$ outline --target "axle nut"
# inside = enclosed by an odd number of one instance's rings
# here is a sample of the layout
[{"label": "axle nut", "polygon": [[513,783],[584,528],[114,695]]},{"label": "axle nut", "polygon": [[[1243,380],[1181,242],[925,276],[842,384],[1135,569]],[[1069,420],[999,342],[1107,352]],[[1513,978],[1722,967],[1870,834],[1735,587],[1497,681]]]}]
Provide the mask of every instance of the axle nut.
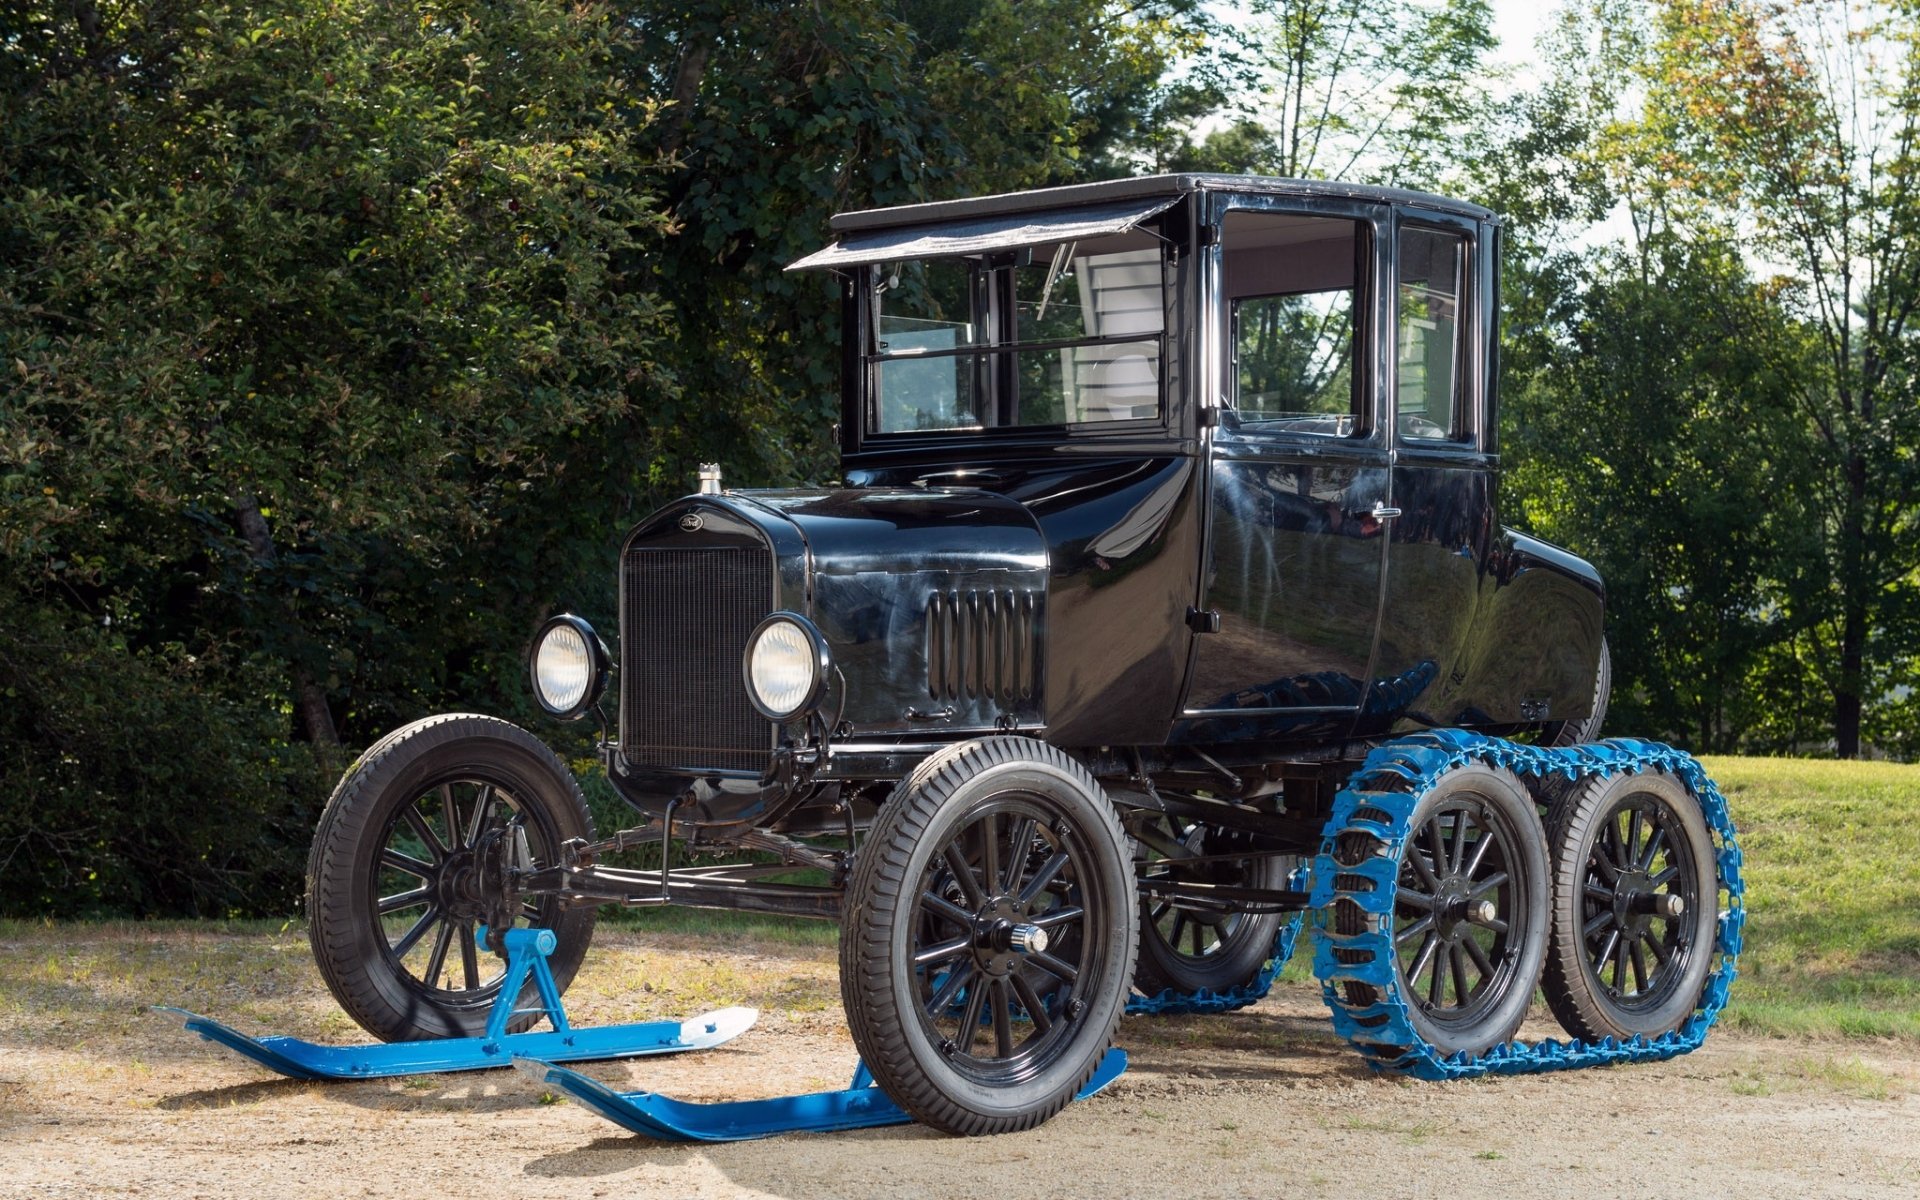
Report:
[{"label": "axle nut", "polygon": [[1686,904],[1683,897],[1676,894],[1669,893],[1656,897],[1654,904],[1654,910],[1659,915],[1670,918],[1676,918],[1685,914]]},{"label": "axle nut", "polygon": [[1497,915],[1497,910],[1493,901],[1484,898],[1468,904],[1466,911],[1468,920],[1473,923],[1483,925],[1489,924],[1495,920]]},{"label": "axle nut", "polygon": [[1047,932],[1043,927],[1028,923],[1014,925],[1010,932],[1008,942],[1010,949],[1018,953],[1038,953],[1046,951],[1049,942]]}]

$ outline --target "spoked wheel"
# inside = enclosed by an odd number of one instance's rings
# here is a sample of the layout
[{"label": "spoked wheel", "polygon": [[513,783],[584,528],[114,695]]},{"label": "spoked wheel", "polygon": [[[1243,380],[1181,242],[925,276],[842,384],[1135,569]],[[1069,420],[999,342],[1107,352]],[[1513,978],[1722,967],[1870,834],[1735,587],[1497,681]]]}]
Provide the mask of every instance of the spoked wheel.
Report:
[{"label": "spoked wheel", "polygon": [[994,737],[954,746],[932,757],[894,791],[863,843],[850,881],[841,944],[842,991],[854,1040],[880,1086],[918,1119],[950,1133],[979,1134],[1031,1128],[1064,1107],[1091,1076],[1111,1042],[1132,970],[1135,907],[1131,867],[1118,823],[1096,781],[1058,749],[1024,738]]},{"label": "spoked wheel", "polygon": [[[592,821],[571,775],[541,742],[511,724],[481,715],[433,717],[397,731],[368,751],[344,776],[322,816],[309,864],[308,901],[310,941],[323,976],[343,1009],[370,1032],[388,1041],[478,1035],[505,976],[505,958],[481,941],[482,924],[537,925],[554,931],[559,945],[547,963],[563,991],[583,958],[594,920],[593,910],[564,908],[555,897],[513,902],[505,872],[553,864],[566,838],[592,838]],[[538,1018],[532,1014],[514,1019],[509,1028],[524,1029]],[[520,1003],[535,1002],[531,982]]]},{"label": "spoked wheel", "polygon": [[[1138,958],[1133,989],[1150,997],[1168,989],[1180,992],[1226,991],[1254,980],[1270,954],[1280,927],[1290,913],[1245,913],[1229,907],[1207,907],[1142,892]],[[1150,858],[1138,868],[1142,879],[1162,878],[1240,887],[1278,890],[1285,887],[1292,861],[1272,856],[1185,863],[1186,857],[1212,859],[1236,849],[1237,834],[1196,824],[1172,823],[1163,818],[1135,834],[1147,849]]]},{"label": "spoked wheel", "polygon": [[[1510,1039],[1521,1024],[1539,978],[1545,952],[1548,871],[1545,841],[1532,798],[1511,772],[1471,765],[1444,776],[1414,810],[1398,872],[1393,927],[1397,982],[1416,1033],[1444,1053],[1481,1051]],[[1339,933],[1360,933],[1366,916],[1350,905],[1340,905],[1336,917]],[[1372,1004],[1378,998],[1370,985],[1346,982],[1349,1004]]]},{"label": "spoked wheel", "polygon": [[1550,1006],[1568,1032],[1584,1038],[1654,1036],[1679,1027],[1695,1009],[1711,965],[1718,905],[1716,866],[1710,832],[1697,802],[1678,781],[1664,774],[1638,773],[1593,780],[1569,798],[1553,833],[1554,877],[1551,947],[1543,983]]}]

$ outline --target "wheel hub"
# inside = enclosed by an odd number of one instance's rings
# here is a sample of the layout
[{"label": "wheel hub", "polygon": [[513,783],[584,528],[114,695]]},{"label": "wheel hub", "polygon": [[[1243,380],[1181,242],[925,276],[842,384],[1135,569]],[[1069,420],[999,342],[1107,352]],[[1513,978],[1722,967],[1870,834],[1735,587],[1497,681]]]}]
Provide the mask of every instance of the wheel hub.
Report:
[{"label": "wheel hub", "polygon": [[477,918],[481,908],[481,872],[474,851],[461,848],[450,853],[441,865],[435,885],[436,899],[440,908],[454,921],[467,921]]},{"label": "wheel hub", "polygon": [[1000,895],[991,898],[975,916],[973,926],[973,951],[975,962],[989,976],[1003,977],[1015,970],[1025,954],[1045,952],[1049,938],[1045,929],[1028,921],[1030,906],[1022,906],[1014,896]]},{"label": "wheel hub", "polygon": [[1492,914],[1484,911],[1492,906],[1488,901],[1472,900],[1469,880],[1464,875],[1450,874],[1441,879],[1441,885],[1435,896],[1435,929],[1447,942],[1456,942],[1467,935],[1474,921],[1490,919]]},{"label": "wheel hub", "polygon": [[1647,932],[1657,912],[1659,902],[1663,899],[1656,890],[1650,874],[1635,869],[1622,872],[1615,885],[1613,904],[1615,921],[1626,936],[1636,938]]}]

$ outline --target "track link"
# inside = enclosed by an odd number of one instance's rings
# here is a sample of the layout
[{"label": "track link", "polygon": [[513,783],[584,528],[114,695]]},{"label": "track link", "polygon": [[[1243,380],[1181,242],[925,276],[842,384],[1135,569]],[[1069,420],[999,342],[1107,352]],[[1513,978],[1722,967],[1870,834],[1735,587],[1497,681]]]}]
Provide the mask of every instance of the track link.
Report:
[{"label": "track link", "polygon": [[[1310,897],[1317,944],[1314,967],[1335,1027],[1377,1071],[1440,1080],[1495,1074],[1525,1074],[1619,1063],[1665,1060],[1698,1048],[1717,1019],[1735,977],[1745,916],[1740,851],[1724,798],[1694,758],[1660,743],[1626,739],[1559,748],[1529,746],[1459,730],[1436,730],[1375,747],[1337,796],[1312,867]],[[1727,900],[1715,926],[1714,963],[1692,1014],[1675,1030],[1654,1038],[1510,1041],[1480,1053],[1444,1054],[1415,1032],[1398,978],[1392,934],[1398,874],[1412,814],[1424,794],[1450,771],[1476,762],[1547,782],[1557,775],[1570,781],[1642,770],[1664,771],[1680,781],[1699,803],[1715,840],[1717,889]],[[1335,916],[1339,905],[1352,905],[1366,916],[1363,933],[1339,934]],[[1336,844],[1354,845],[1353,834],[1372,840],[1374,852],[1355,863],[1335,854]],[[1342,985],[1348,981],[1370,985],[1379,998],[1367,1006],[1347,1003]]]}]

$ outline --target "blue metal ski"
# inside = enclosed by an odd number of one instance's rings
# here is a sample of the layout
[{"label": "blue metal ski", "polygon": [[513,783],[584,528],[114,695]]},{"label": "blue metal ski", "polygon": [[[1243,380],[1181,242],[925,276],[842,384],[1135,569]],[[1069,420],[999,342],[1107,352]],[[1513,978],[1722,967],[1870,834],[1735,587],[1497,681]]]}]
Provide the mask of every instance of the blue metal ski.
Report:
[{"label": "blue metal ski", "polygon": [[[796,1132],[831,1132],[910,1123],[913,1118],[876,1085],[863,1062],[858,1068],[849,1089],[758,1100],[711,1103],[688,1102],[649,1092],[622,1093],[574,1070],[525,1057],[516,1059],[514,1065],[542,1085],[555,1087],[599,1114],[636,1133],[669,1142],[725,1142],[756,1139]],[[1127,1069],[1126,1051],[1111,1047],[1076,1098],[1085,1099],[1105,1088]]]},{"label": "blue metal ski", "polygon": [[[284,1036],[255,1038],[215,1020],[173,1006],[154,1006],[153,1011],[184,1016],[186,1028],[286,1076],[309,1080],[371,1078],[495,1068],[509,1065],[516,1055],[554,1061],[580,1061],[664,1054],[712,1048],[735,1038],[756,1023],[758,1012],[752,1008],[730,1007],[686,1021],[657,1021],[581,1029],[571,1027],[546,961],[557,943],[551,930],[515,929],[505,933],[508,966],[484,1033],[480,1036],[347,1046],[324,1045]],[[553,1026],[551,1031],[507,1033],[511,1018],[529,1013],[542,1013]],[[533,1010],[513,1007],[530,974],[541,1002]]]}]

